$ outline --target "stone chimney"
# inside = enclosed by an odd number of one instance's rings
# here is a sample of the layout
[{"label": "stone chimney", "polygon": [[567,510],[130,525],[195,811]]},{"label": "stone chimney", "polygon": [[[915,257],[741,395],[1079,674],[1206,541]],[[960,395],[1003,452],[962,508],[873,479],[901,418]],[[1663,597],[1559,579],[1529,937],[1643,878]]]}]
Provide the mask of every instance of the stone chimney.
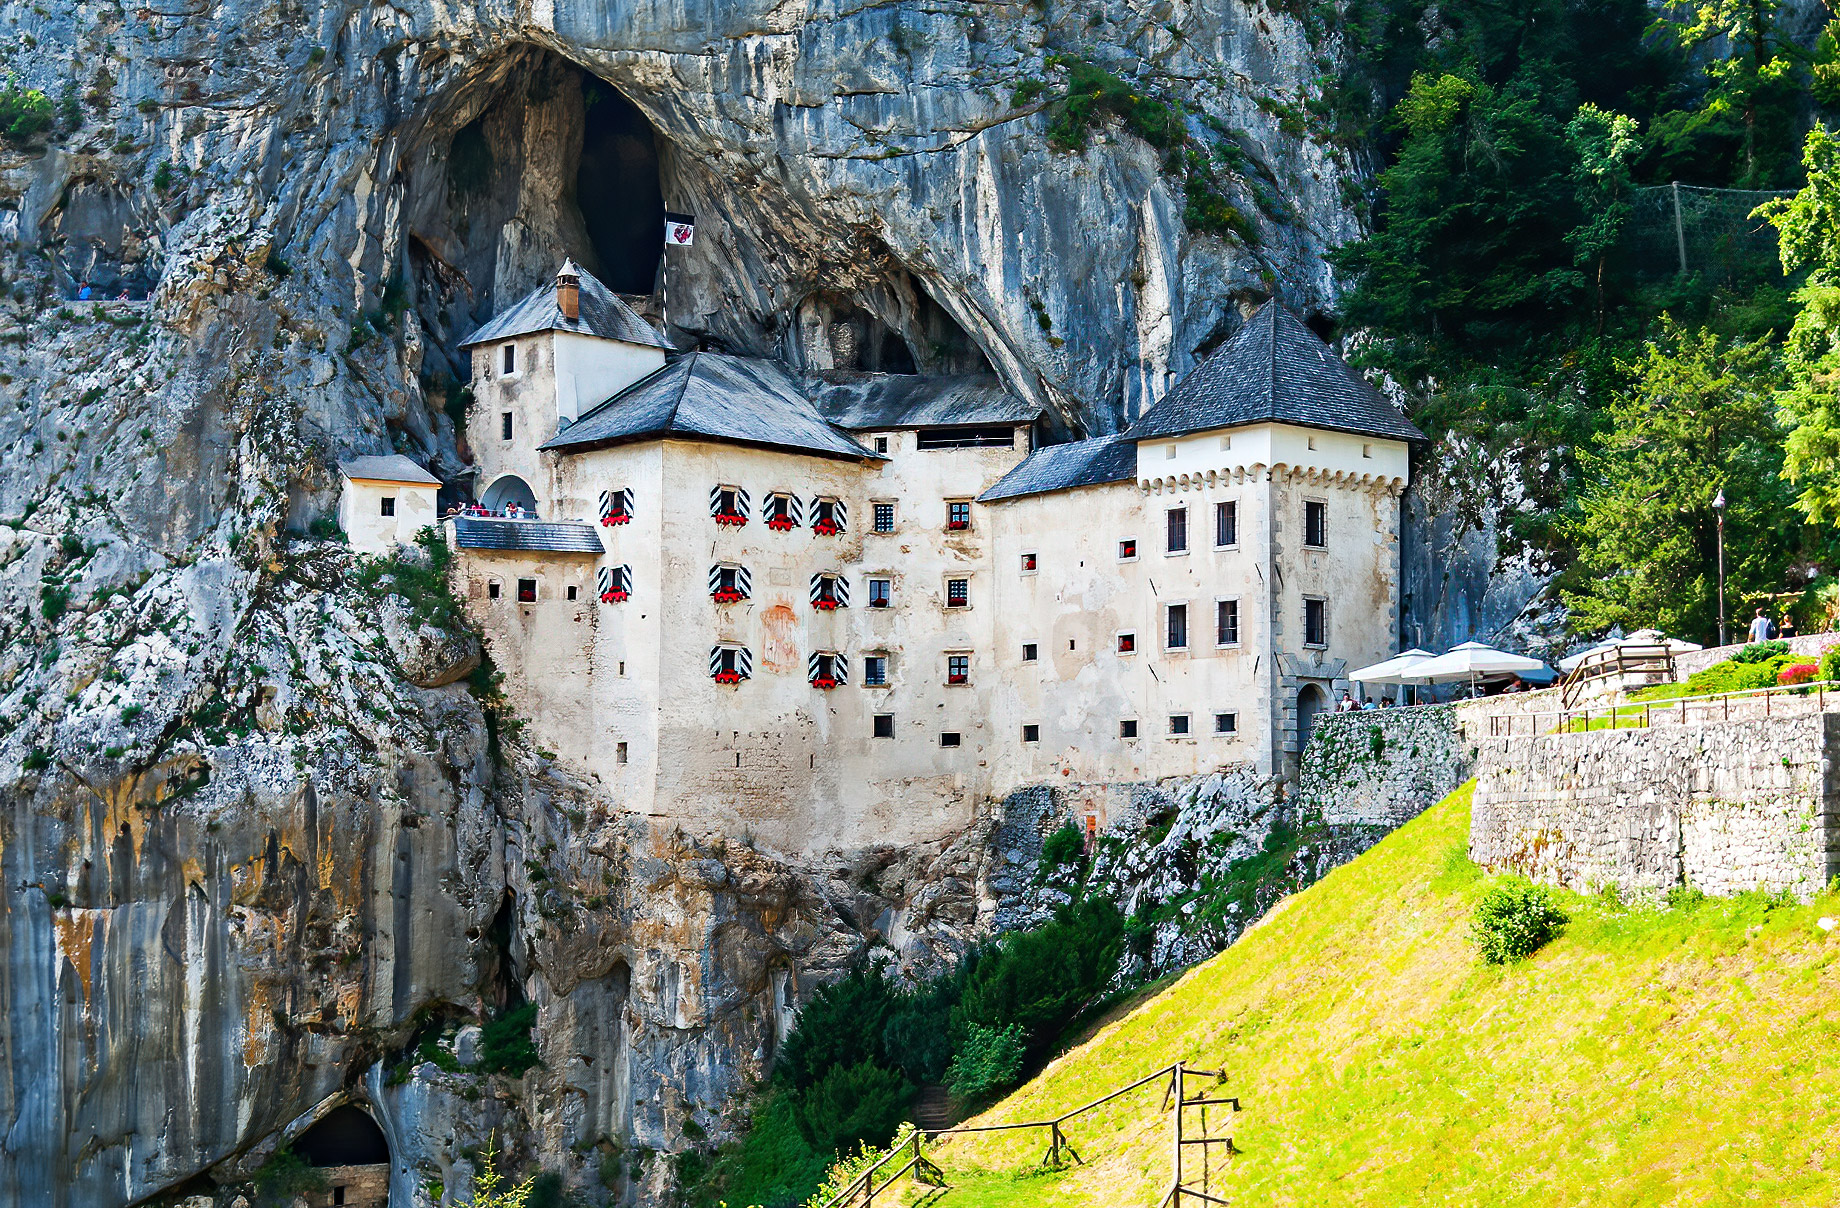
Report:
[{"label": "stone chimney", "polygon": [[570,322],[578,320],[580,311],[579,299],[580,285],[579,271],[570,259],[565,261],[555,280],[556,299],[557,305],[563,317]]}]

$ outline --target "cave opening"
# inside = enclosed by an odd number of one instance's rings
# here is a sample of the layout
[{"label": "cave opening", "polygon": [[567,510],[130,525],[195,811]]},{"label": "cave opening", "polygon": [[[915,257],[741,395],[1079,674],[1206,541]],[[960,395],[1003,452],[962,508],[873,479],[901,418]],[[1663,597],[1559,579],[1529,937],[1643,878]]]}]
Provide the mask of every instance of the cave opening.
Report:
[{"label": "cave opening", "polygon": [[347,1104],[336,1108],[297,1137],[290,1146],[294,1153],[312,1166],[319,1168],[387,1164],[390,1160],[388,1142],[382,1130],[368,1112],[354,1105]]},{"label": "cave opening", "polygon": [[588,237],[603,271],[603,282],[618,293],[652,294],[663,246],[664,207],[654,129],[636,106],[614,88],[591,74],[582,73],[580,84],[583,108],[583,131],[576,182],[576,198]]}]

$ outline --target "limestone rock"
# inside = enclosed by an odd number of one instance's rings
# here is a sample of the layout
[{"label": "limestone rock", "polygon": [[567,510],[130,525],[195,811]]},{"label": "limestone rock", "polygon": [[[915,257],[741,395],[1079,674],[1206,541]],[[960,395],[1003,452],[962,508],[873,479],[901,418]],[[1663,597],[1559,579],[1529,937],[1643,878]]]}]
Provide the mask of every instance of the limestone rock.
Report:
[{"label": "limestone rock", "polygon": [[471,674],[479,665],[482,654],[480,641],[473,634],[440,629],[416,617],[408,602],[399,595],[386,596],[376,615],[379,629],[407,680],[421,688],[438,688],[454,683]]}]

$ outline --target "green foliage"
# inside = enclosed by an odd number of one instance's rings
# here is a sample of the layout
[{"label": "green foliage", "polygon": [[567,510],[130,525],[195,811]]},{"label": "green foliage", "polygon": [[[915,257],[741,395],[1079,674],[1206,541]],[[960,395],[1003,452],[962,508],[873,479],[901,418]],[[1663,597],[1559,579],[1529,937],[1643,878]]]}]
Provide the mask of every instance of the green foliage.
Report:
[{"label": "green foliage", "polygon": [[1471,934],[1485,962],[1492,964],[1506,964],[1525,959],[1558,935],[1570,918],[1549,888],[1515,877],[1487,891],[1478,902],[1472,919]]},{"label": "green foliage", "polygon": [[1026,1042],[1021,1025],[1011,1024],[996,1028],[974,1023],[967,1028],[965,1039],[947,1072],[946,1082],[953,1093],[968,1099],[1007,1089],[1015,1084],[1021,1072],[1026,1051]]},{"label": "green foliage", "polygon": [[34,746],[27,754],[22,761],[22,768],[28,772],[44,770],[50,766],[52,761],[49,753],[42,748]]},{"label": "green foliage", "polygon": [[852,1066],[834,1065],[799,1095],[794,1104],[794,1116],[800,1131],[815,1152],[832,1153],[858,1140],[880,1144],[890,1137],[905,1115],[914,1090],[901,1074],[866,1060]]},{"label": "green foliage", "polygon": [[1101,899],[1083,899],[1061,909],[1050,922],[1032,931],[1008,933],[994,950],[986,952],[966,978],[955,1020],[992,1027],[1019,1024],[1035,1047],[1051,1042],[1084,1004],[1101,992],[1116,970],[1122,944],[1123,920],[1114,904]]},{"label": "green foliage", "polygon": [[1823,650],[1818,663],[1818,678],[1824,682],[1840,682],[1840,643]]},{"label": "green foliage", "polygon": [[152,181],[154,188],[160,193],[164,194],[170,189],[174,178],[174,172],[169,162],[161,161],[156,167]]},{"label": "green foliage", "polygon": [[415,620],[450,632],[466,630],[464,607],[452,591],[449,575],[452,553],[439,530],[429,526],[417,534],[416,541],[422,552],[421,559],[385,558],[364,558],[354,578],[355,582],[377,600],[393,593],[406,601]]},{"label": "green foliage", "polygon": [[479,1170],[474,1179],[473,1195],[470,1201],[472,1208],[526,1208],[535,1189],[535,1181],[526,1181],[520,1184],[509,1185],[500,1168],[494,1133],[480,1152]]},{"label": "green foliage", "polygon": [[884,965],[878,962],[859,965],[848,976],[819,990],[800,1012],[798,1024],[781,1049],[777,1064],[781,1076],[802,1092],[835,1068],[884,1060],[883,1039],[885,1028],[899,1001],[898,992],[884,975]]},{"label": "green foliage", "polygon": [[537,1012],[536,1003],[528,1003],[487,1019],[482,1028],[477,1069],[489,1073],[502,1073],[510,1077],[518,1077],[541,1062],[532,1034]]},{"label": "green foliage", "polygon": [[1058,875],[1062,868],[1072,865],[1076,879],[1084,862],[1084,837],[1080,830],[1070,819],[1044,840],[1037,876],[1038,881],[1047,879],[1051,875]]},{"label": "green foliage", "polygon": [[253,1180],[259,1205],[281,1206],[290,1204],[298,1197],[327,1191],[328,1185],[325,1174],[285,1145],[275,1151],[255,1173]]},{"label": "green foliage", "polygon": [[1776,640],[1749,643],[1732,655],[1729,661],[1739,664],[1762,664],[1779,658],[1790,653],[1790,648],[1786,641]]},{"label": "green foliage", "polygon": [[309,524],[308,534],[318,539],[343,542],[347,540],[347,536],[339,526],[336,516],[330,515],[316,516]]},{"label": "green foliage", "polygon": [[772,1208],[799,1203],[825,1177],[834,1155],[815,1151],[799,1129],[793,1114],[795,1095],[783,1085],[770,1087],[756,1104],[742,1139],[717,1150],[698,1185],[688,1189],[693,1208],[715,1208],[719,1205],[768,1205]]},{"label": "green foliage", "polygon": [[55,622],[64,614],[68,607],[71,594],[70,588],[64,585],[55,583],[44,583],[40,589],[41,612],[45,620]]},{"label": "green foliage", "polygon": [[271,247],[264,261],[264,267],[270,274],[278,279],[284,279],[292,274],[292,266],[280,252],[277,248]]},{"label": "green foliage", "polygon": [[53,103],[42,90],[21,88],[16,82],[10,82],[0,90],[0,137],[15,147],[25,146],[50,128],[54,119]]},{"label": "green foliage", "polygon": [[803,1204],[803,1208],[821,1208],[840,1195],[865,1171],[879,1162],[890,1152],[906,1142],[915,1130],[911,1123],[902,1123],[885,1148],[864,1143],[853,1153],[844,1154],[828,1167],[821,1182]]},{"label": "green foliage", "polygon": [[1050,106],[1049,143],[1060,150],[1078,151],[1086,149],[1091,132],[1109,116],[1119,117],[1127,128],[1153,146],[1165,149],[1178,145],[1184,137],[1181,109],[1156,100],[1108,71],[1082,59],[1062,56],[1051,59],[1051,65],[1064,68],[1068,74],[1065,92]]}]

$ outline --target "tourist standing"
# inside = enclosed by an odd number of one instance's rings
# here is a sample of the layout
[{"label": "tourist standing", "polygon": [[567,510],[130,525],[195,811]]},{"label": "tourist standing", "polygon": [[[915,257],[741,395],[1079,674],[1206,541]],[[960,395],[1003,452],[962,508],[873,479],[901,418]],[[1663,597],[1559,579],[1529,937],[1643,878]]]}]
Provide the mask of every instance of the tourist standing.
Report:
[{"label": "tourist standing", "polygon": [[1759,607],[1756,611],[1754,618],[1749,627],[1749,640],[1753,643],[1758,643],[1770,640],[1772,624],[1763,608]]}]

